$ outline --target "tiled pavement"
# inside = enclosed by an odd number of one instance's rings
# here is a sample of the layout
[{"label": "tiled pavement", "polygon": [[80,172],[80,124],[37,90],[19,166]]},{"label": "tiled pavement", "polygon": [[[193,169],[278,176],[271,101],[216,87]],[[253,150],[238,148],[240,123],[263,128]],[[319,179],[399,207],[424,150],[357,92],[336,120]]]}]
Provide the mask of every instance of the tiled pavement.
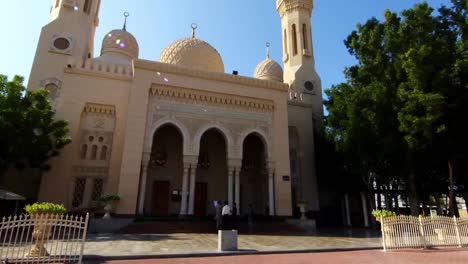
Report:
[{"label": "tiled pavement", "polygon": [[[156,234],[142,234],[142,232],[132,232],[132,234],[112,234],[90,235],[85,246],[85,255],[90,256],[110,256],[117,257],[134,256],[144,256],[174,254],[188,254],[213,253],[217,251],[217,236],[215,232],[202,232],[180,233],[159,232]],[[290,230],[286,233],[278,232],[269,232],[265,226],[256,235],[246,232],[239,234],[239,249],[244,252],[294,251],[299,250],[324,249],[372,248],[381,247],[380,236],[375,232],[370,232],[362,230],[324,230],[314,233],[306,233],[295,230]]]}]

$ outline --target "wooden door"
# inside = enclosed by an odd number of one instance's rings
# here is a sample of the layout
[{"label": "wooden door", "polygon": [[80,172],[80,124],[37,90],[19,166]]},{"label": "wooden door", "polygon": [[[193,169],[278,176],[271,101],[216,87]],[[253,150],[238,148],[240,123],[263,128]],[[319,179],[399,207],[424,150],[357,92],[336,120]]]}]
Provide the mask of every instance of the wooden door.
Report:
[{"label": "wooden door", "polygon": [[207,215],[207,206],[206,208],[207,200],[207,183],[196,183],[195,192],[195,194],[194,215],[202,217]]},{"label": "wooden door", "polygon": [[153,184],[152,207],[152,211],[154,216],[168,216],[169,214],[169,207],[170,187],[170,183],[167,181],[157,181]]}]

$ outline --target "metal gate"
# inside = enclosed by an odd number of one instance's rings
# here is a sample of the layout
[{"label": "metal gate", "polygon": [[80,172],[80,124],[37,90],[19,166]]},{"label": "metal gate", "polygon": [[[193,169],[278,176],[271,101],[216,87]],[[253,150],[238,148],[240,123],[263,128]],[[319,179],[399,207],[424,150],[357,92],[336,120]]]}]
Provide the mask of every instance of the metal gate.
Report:
[{"label": "metal gate", "polygon": [[11,263],[82,263],[82,259],[88,224],[89,214],[84,217],[83,216],[63,215],[37,215],[32,217],[28,215],[24,215],[4,217],[0,225],[0,261]]}]

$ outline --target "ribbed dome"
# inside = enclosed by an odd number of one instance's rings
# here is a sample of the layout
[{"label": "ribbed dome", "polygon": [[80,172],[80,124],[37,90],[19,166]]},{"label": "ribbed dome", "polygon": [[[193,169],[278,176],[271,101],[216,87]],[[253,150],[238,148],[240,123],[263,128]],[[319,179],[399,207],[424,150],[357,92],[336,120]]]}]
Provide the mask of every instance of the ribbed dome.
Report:
[{"label": "ribbed dome", "polygon": [[195,38],[185,38],[176,41],[165,48],[160,57],[160,62],[191,67],[207,71],[224,73],[224,65],[221,57],[217,50],[205,41]]},{"label": "ribbed dome", "polygon": [[260,79],[272,80],[280,82],[283,82],[283,71],[281,67],[278,63],[273,60],[272,61],[268,55],[267,58],[258,64],[256,68],[254,73],[254,77]]},{"label": "ribbed dome", "polygon": [[112,55],[116,55],[119,57],[118,55],[123,55],[129,59],[133,59],[138,58],[139,52],[139,47],[137,41],[133,35],[124,29],[120,30],[114,30],[110,32],[105,36],[102,44],[101,55],[103,57],[111,57]]}]

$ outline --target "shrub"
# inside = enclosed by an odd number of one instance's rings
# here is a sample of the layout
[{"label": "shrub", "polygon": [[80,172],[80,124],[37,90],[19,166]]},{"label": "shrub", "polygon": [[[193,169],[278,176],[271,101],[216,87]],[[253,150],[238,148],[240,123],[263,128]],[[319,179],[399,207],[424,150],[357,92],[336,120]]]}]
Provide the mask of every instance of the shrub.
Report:
[{"label": "shrub", "polygon": [[381,217],[385,218],[388,217],[396,216],[396,213],[388,210],[383,209],[381,210],[374,210],[373,209],[372,214],[378,221],[382,218]]},{"label": "shrub", "polygon": [[118,201],[120,200],[120,196],[116,195],[105,195],[100,197],[99,201],[105,202],[112,201]]},{"label": "shrub", "polygon": [[66,213],[67,211],[64,205],[63,204],[45,203],[35,203],[31,205],[26,205],[24,209],[29,215],[51,214],[58,215],[62,215]]}]

